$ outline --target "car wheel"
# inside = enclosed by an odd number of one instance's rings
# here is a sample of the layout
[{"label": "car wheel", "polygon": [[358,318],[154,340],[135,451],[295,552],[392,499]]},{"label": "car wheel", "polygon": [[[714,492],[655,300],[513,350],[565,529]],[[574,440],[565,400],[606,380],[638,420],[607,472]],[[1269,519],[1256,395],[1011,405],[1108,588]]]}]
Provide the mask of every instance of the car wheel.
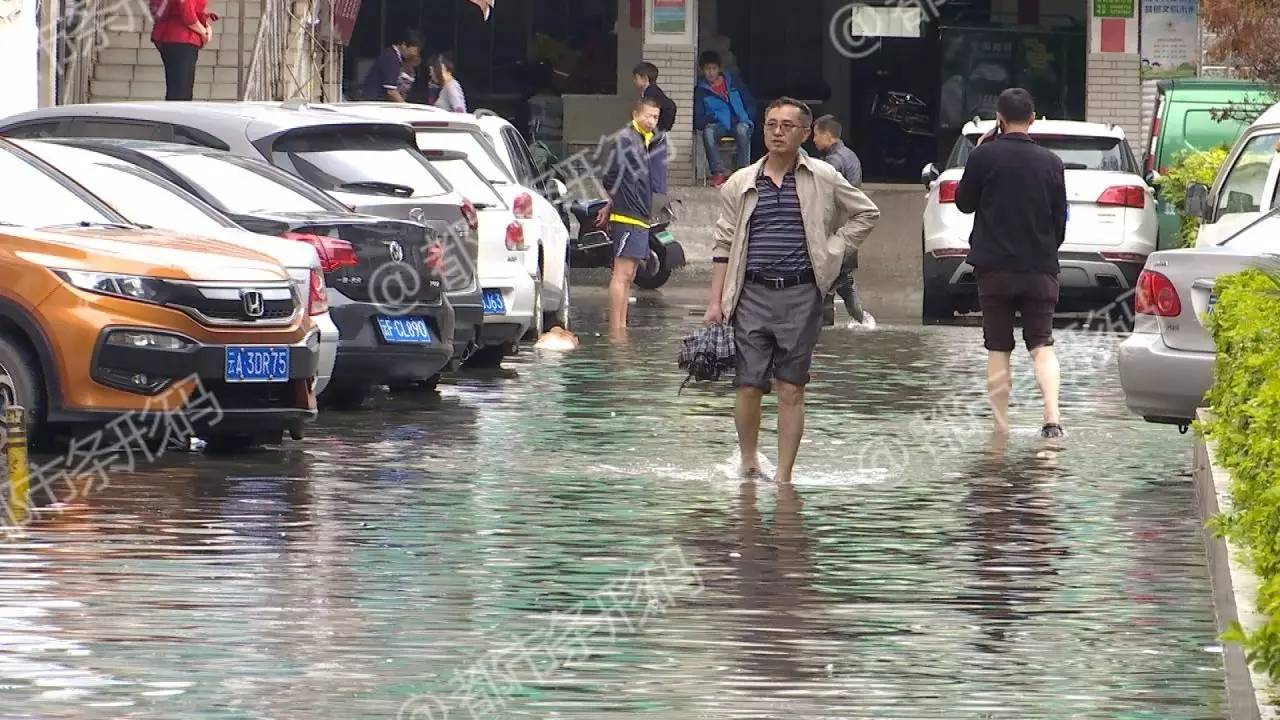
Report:
[{"label": "car wheel", "polygon": [[954,312],[950,298],[940,289],[932,287],[926,281],[924,285],[922,307],[922,319],[928,321],[949,320],[953,318]]},{"label": "car wheel", "polygon": [[544,328],[560,327],[566,330],[570,330],[570,285],[568,268],[566,267],[562,282],[560,302],[559,309],[553,312],[545,313],[544,320]]},{"label": "car wheel", "polygon": [[536,283],[534,305],[531,320],[531,324],[522,339],[527,342],[535,342],[544,333],[544,315],[542,298],[545,286],[543,282],[540,280]]},{"label": "car wheel", "polygon": [[465,363],[466,367],[478,369],[491,369],[499,367],[505,355],[504,347],[501,345],[492,345],[479,348]]},{"label": "car wheel", "polygon": [[332,382],[318,398],[318,403],[323,409],[346,410],[354,410],[360,408],[371,393],[372,386],[365,384],[339,384]]},{"label": "car wheel", "polygon": [[5,405],[16,405],[25,408],[28,443],[32,446],[42,446],[47,444],[45,420],[46,412],[43,379],[38,365],[25,344],[9,336],[0,335],[0,401]]}]

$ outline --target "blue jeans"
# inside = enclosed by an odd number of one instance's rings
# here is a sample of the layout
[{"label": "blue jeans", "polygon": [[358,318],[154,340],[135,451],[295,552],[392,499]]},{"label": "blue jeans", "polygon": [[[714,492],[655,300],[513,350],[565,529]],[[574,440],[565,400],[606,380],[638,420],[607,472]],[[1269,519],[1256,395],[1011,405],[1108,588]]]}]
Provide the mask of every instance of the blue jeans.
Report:
[{"label": "blue jeans", "polygon": [[[708,123],[702,132],[702,136],[708,164],[709,171],[713,174],[724,174],[719,153],[719,139],[731,134],[722,126],[715,123]],[[735,125],[732,135],[735,139],[736,149],[736,170],[751,165],[751,145],[752,127],[746,123],[740,122]]]}]

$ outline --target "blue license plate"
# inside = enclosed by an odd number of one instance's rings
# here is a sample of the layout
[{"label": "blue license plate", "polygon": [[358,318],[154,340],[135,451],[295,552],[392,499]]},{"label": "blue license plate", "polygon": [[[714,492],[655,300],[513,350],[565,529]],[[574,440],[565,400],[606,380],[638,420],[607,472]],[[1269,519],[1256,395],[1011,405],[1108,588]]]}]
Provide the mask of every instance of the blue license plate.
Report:
[{"label": "blue license plate", "polygon": [[383,338],[387,343],[402,344],[430,344],[432,340],[431,330],[425,318],[417,316],[377,316],[376,320]]},{"label": "blue license plate", "polygon": [[226,346],[225,351],[225,381],[229,383],[268,382],[287,382],[290,378],[290,352],[288,347],[284,346],[261,347],[257,346]]},{"label": "blue license plate", "polygon": [[506,314],[506,310],[505,301],[503,296],[501,290],[491,289],[485,289],[483,292],[483,310],[486,315],[502,315]]}]

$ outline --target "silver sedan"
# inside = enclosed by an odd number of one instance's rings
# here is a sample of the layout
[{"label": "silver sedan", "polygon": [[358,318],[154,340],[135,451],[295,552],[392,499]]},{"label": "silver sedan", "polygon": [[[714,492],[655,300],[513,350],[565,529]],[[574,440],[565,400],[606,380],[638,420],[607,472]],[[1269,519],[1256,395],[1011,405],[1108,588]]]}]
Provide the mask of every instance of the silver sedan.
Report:
[{"label": "silver sedan", "polygon": [[1216,278],[1252,267],[1274,270],[1280,267],[1280,218],[1274,210],[1217,246],[1160,251],[1150,255],[1137,284],[1135,332],[1119,347],[1119,374],[1129,410],[1150,422],[1189,425],[1212,383],[1215,354],[1214,340],[1204,325],[1205,316],[1212,311],[1215,300],[1214,289]]}]

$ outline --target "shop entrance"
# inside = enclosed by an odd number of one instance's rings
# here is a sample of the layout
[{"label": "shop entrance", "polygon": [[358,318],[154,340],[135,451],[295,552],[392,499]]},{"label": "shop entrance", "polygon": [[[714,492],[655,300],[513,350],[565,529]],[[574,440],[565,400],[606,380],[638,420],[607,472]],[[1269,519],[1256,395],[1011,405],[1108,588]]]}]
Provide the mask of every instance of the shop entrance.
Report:
[{"label": "shop entrance", "polygon": [[883,29],[883,37],[863,37],[841,49],[833,47],[832,13],[851,11],[844,3],[815,0],[778,3],[771,0],[718,0],[713,28],[703,28],[704,39],[720,35],[728,40],[742,76],[763,103],[784,93],[811,102],[816,113],[832,113],[844,123],[846,141],[861,158],[867,182],[917,182],[923,164],[944,160],[964,125],[975,117],[994,118],[994,100],[1005,87],[1026,87],[1037,100],[1037,113],[1056,119],[1084,120],[1087,5],[1081,0],[961,0],[921,3],[904,11],[903,3],[858,6],[863,15],[855,27]]}]

